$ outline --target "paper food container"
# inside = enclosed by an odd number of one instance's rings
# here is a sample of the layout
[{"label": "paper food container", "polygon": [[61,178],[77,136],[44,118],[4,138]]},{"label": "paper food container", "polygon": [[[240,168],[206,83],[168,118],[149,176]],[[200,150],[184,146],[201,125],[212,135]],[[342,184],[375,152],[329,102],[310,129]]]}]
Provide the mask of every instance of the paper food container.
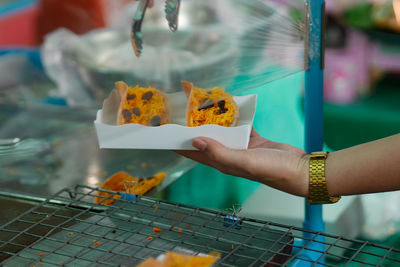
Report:
[{"label": "paper food container", "polygon": [[239,108],[239,119],[238,126],[234,127],[224,127],[216,125],[205,125],[197,127],[188,127],[184,126],[186,121],[185,116],[187,98],[184,92],[167,94],[171,105],[171,123],[157,127],[153,127],[136,124],[131,124],[117,125],[116,123],[119,104],[120,100],[116,90],[113,90],[108,98],[104,101],[103,108],[97,112],[97,116],[94,122],[100,148],[111,149],[155,149],[178,150],[198,150],[191,145],[194,138],[201,137],[209,137],[232,149],[246,149],[248,145],[254,117],[257,97],[256,95],[238,96],[234,98]]}]

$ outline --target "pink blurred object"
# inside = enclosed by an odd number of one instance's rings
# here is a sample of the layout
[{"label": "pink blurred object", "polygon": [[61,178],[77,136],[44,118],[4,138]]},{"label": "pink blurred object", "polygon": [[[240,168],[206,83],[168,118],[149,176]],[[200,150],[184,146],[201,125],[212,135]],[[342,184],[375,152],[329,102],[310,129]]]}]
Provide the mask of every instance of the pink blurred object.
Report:
[{"label": "pink blurred object", "polygon": [[327,102],[339,103],[343,104],[352,102],[361,94],[363,93],[363,89],[367,88],[369,84],[369,57],[370,45],[367,37],[360,33],[353,31],[349,31],[347,37],[345,49],[327,49],[325,53],[325,64],[324,97]]},{"label": "pink blurred object", "polygon": [[375,69],[386,72],[393,72],[400,73],[400,53],[391,53],[378,41],[372,42],[365,34],[353,30],[349,30],[347,35],[346,46],[342,49],[326,49],[325,56],[324,98],[328,102],[340,104],[344,104],[352,102],[359,96],[367,93],[371,82],[371,70]]},{"label": "pink blurred object", "polygon": [[[36,23],[38,12],[38,6],[36,1],[20,1],[23,3],[19,6],[11,9],[7,12],[0,13],[0,47],[19,46],[36,46]],[[15,6],[17,1],[11,3]]]}]

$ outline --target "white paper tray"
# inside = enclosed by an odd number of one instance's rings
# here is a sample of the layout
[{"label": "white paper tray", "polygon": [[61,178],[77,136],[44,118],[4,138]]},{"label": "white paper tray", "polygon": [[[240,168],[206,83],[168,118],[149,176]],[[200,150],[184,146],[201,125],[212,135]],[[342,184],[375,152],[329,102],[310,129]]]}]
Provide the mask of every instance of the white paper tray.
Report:
[{"label": "white paper tray", "polygon": [[208,137],[216,140],[224,145],[233,149],[246,149],[248,145],[251,130],[256,106],[257,99],[257,95],[251,95],[234,97],[240,112],[238,126],[234,127],[223,127],[216,125],[205,125],[197,127],[187,127],[181,125],[185,125],[186,95],[182,92],[167,94],[171,104],[171,124],[168,124],[156,127],[152,127],[136,124],[116,125],[117,112],[120,101],[115,89],[104,102],[103,108],[97,112],[97,116],[94,123],[96,128],[97,135],[100,148],[115,149],[157,149],[180,150],[196,150],[192,145],[192,140],[198,137]]}]

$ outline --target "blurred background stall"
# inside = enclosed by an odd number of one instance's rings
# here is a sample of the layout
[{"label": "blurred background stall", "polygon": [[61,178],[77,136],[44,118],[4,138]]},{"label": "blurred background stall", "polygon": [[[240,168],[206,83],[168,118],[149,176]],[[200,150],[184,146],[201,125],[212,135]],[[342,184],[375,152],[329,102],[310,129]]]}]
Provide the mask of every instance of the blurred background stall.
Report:
[{"label": "blurred background stall", "polygon": [[[31,194],[46,197],[64,187],[79,183],[96,187],[114,172],[126,171],[135,176],[150,176],[159,171],[168,171],[167,181],[152,195],[181,203],[216,209],[225,209],[239,203],[243,206],[243,215],[288,223],[300,226],[303,218],[303,199],[291,196],[245,179],[224,175],[208,167],[198,165],[169,151],[146,151],[98,150],[93,124],[96,111],[117,80],[157,87],[168,93],[180,90],[179,81],[185,79],[207,88],[219,85],[236,94],[258,94],[258,104],[254,127],[267,138],[303,148],[304,133],[303,102],[304,50],[303,1],[267,1],[211,0],[205,1],[183,0],[179,30],[175,35],[169,32],[162,14],[164,5],[156,0],[154,8],[149,9],[144,24],[144,50],[140,60],[134,57],[129,38],[129,27],[138,2],[127,0],[0,0],[0,138],[4,144],[0,150],[0,186],[3,191]],[[400,132],[400,0],[342,1],[326,0],[327,18],[324,94],[324,136],[327,150],[337,150]],[[326,208],[327,231],[353,238],[359,236],[371,239],[386,239],[396,243],[400,229],[400,207],[392,204],[400,202],[400,192],[348,197],[334,207]]]}]

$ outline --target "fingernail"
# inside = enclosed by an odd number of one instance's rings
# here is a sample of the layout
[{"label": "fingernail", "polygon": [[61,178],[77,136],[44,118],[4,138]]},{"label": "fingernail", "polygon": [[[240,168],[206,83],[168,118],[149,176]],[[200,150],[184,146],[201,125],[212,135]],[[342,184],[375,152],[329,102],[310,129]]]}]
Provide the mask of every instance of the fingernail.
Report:
[{"label": "fingernail", "polygon": [[205,151],[205,150],[207,147],[207,143],[200,139],[195,139],[193,142],[193,146],[201,151]]}]

